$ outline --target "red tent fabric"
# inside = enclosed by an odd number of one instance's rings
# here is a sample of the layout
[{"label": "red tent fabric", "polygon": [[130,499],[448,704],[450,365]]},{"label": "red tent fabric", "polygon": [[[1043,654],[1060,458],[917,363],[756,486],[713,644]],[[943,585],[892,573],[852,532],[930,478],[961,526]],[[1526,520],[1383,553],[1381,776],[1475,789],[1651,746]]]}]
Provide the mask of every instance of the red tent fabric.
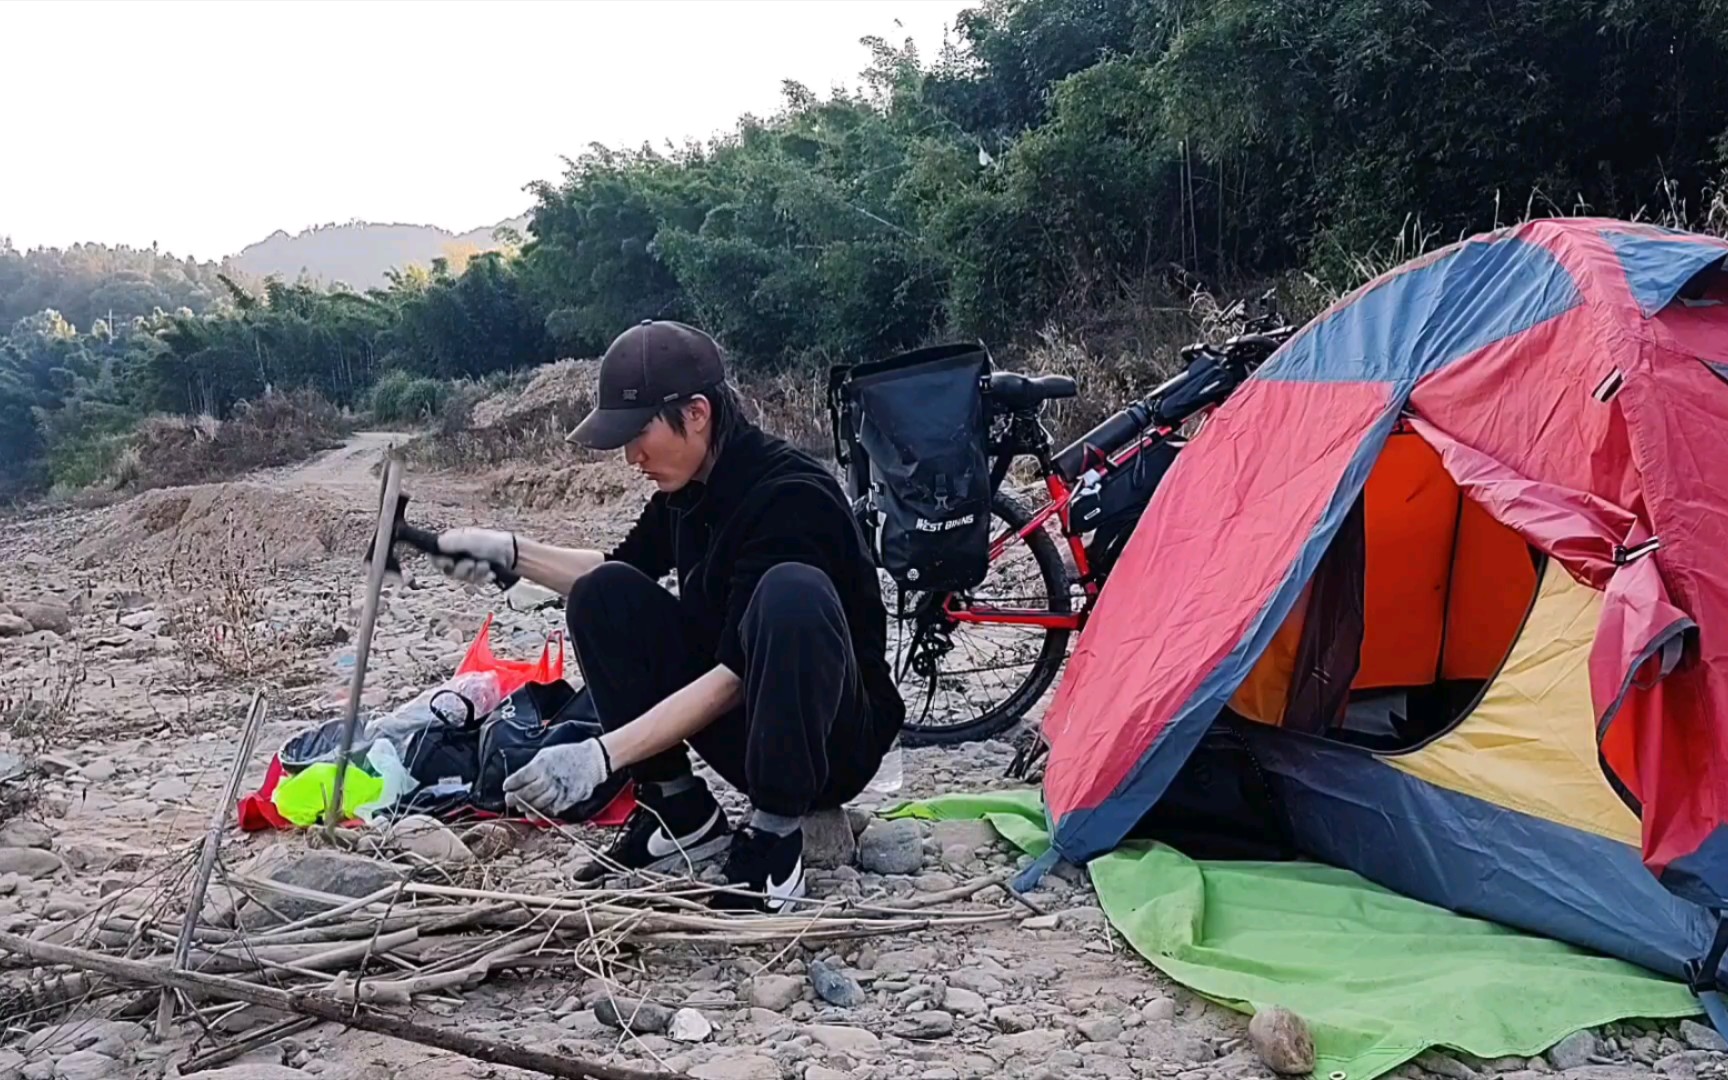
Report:
[{"label": "red tent fabric", "polygon": [[1537,221],[1470,239],[1399,268],[1348,296],[1305,327],[1218,411],[1179,457],[1132,537],[1082,636],[1044,722],[1050,753],[1044,784],[1056,855],[1081,862],[1113,848],[1152,805],[1244,680],[1302,594],[1396,424],[1412,428],[1431,444],[1464,494],[1604,597],[1589,667],[1603,769],[1642,821],[1644,866],[1675,894],[1710,909],[1728,908],[1728,563],[1728,275],[1722,271],[1728,242],[1599,218]]}]

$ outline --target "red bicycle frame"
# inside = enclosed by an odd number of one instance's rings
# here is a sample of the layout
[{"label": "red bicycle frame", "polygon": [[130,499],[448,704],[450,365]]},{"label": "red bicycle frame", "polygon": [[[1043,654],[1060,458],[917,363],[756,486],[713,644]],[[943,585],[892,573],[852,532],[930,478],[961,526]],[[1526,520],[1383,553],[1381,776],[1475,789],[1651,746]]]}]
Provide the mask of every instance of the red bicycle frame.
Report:
[{"label": "red bicycle frame", "polygon": [[[1072,554],[1084,596],[1079,610],[1067,613],[1019,608],[1010,608],[975,602],[951,594],[944,601],[944,611],[956,623],[1022,626],[1050,630],[1077,631],[1083,627],[1087,613],[1099,594],[1103,583],[1093,575],[1081,533],[1072,527],[1069,512],[1075,492],[1046,462],[1041,471],[1050,499],[1038,509],[1027,524],[1014,531],[1005,531],[992,539],[987,559],[992,563],[1002,556],[1011,540],[1022,540],[1043,527],[1053,516],[1058,518]],[[1142,435],[1108,460],[1109,472],[1117,471],[1154,442]],[[1176,429],[1160,426],[1149,433],[1158,440],[1168,437]]]}]

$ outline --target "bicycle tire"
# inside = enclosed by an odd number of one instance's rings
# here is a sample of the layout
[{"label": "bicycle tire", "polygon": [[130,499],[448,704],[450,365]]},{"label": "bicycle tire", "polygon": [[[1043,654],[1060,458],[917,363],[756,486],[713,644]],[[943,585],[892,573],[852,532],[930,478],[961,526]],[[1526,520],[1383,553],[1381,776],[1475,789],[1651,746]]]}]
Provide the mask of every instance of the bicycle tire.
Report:
[{"label": "bicycle tire", "polygon": [[[1040,651],[1022,683],[1005,700],[970,721],[929,726],[908,720],[901,731],[901,743],[911,747],[959,745],[991,738],[1013,727],[1040,698],[1057,677],[1067,652],[1071,630],[1046,630]],[[1041,528],[1025,538],[1035,560],[1053,613],[1066,614],[1072,611],[1068,570],[1057,545],[1047,530]],[[1019,499],[999,489],[992,497],[992,516],[1016,532],[1032,520],[1033,514]],[[964,634],[972,624],[959,624],[953,633]]]}]

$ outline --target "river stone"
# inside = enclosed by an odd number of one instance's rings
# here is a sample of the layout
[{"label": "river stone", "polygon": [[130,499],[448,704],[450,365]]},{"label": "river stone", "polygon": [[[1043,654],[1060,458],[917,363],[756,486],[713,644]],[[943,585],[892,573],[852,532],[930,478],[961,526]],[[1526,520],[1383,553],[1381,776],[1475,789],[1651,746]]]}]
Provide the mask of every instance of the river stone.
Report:
[{"label": "river stone", "polygon": [[864,870],[885,875],[905,875],[917,873],[923,865],[923,841],[917,825],[910,820],[874,821],[858,839],[858,860]]},{"label": "river stone", "polygon": [[1580,1030],[1566,1036],[1547,1051],[1546,1058],[1555,1069],[1562,1071],[1591,1064],[1591,1058],[1601,1054],[1601,1045],[1595,1034],[1588,1030]]},{"label": "river stone", "polygon": [[928,1010],[912,1014],[898,1023],[893,1030],[894,1035],[904,1038],[918,1040],[942,1038],[953,1034],[955,1023],[953,1015],[947,1012],[938,1010]]},{"label": "river stone", "polygon": [[63,867],[62,859],[50,852],[34,847],[0,847],[0,874],[13,873],[25,878],[38,879],[52,875]]},{"label": "river stone", "polygon": [[803,1033],[810,1036],[814,1041],[828,1050],[855,1055],[871,1056],[881,1052],[881,1040],[877,1035],[863,1028],[837,1025],[811,1024],[803,1028]]},{"label": "river stone", "polygon": [[1728,1043],[1721,1035],[1711,1028],[1692,1020],[1682,1020],[1679,1027],[1682,1040],[1692,1049],[1717,1053],[1728,1053]]},{"label": "river stone", "polygon": [[688,1075],[695,1080],[781,1080],[783,1074],[779,1065],[772,1059],[748,1049],[727,1049],[709,1060],[688,1069]]},{"label": "river stone", "polygon": [[118,1062],[112,1057],[92,1050],[80,1050],[62,1057],[55,1063],[53,1075],[56,1080],[98,1080],[119,1074]]},{"label": "river stone", "polygon": [[15,637],[21,637],[32,633],[35,629],[28,620],[12,614],[0,614],[0,638]]},{"label": "river stone", "polygon": [[0,826],[0,847],[9,847],[50,849],[52,845],[52,833],[47,826],[39,822],[25,818],[19,818],[8,822],[4,826]]},{"label": "river stone", "polygon": [[776,1012],[783,1012],[803,996],[803,983],[797,978],[780,975],[762,975],[751,980],[747,992],[747,999],[750,1005]]},{"label": "river stone", "polygon": [[202,1071],[192,1074],[200,1080],[308,1080],[309,1073],[282,1065],[270,1063],[252,1063],[235,1065],[217,1069]]},{"label": "river stone", "polygon": [[1694,1080],[1698,1075],[1699,1067],[1720,1060],[1708,1051],[1686,1050],[1667,1055],[1655,1061],[1653,1067],[1656,1073],[1677,1080]]},{"label": "river stone", "polygon": [[908,949],[898,950],[883,954],[876,959],[873,970],[880,976],[920,974],[937,969],[939,962],[935,949],[925,946],[918,946]]},{"label": "river stone", "polygon": [[[262,853],[250,874],[297,887],[350,898],[364,897],[403,880],[404,870],[390,864],[353,854],[325,851],[293,852],[284,844]],[[279,893],[270,893],[263,898],[284,918],[294,920],[327,910],[324,904]],[[242,911],[242,922],[249,930],[279,924],[277,916],[260,907],[249,906]]]},{"label": "river stone", "polygon": [[1256,1012],[1249,1025],[1249,1040],[1262,1062],[1275,1072],[1286,1074],[1307,1074],[1313,1071],[1315,1064],[1315,1051],[1312,1036],[1306,1023],[1294,1013],[1281,1007],[1273,1007]]},{"label": "river stone", "polygon": [[20,601],[9,604],[13,613],[25,620],[37,631],[50,631],[56,634],[63,635],[70,633],[71,627],[69,610],[66,605],[53,601]]},{"label": "river stone", "polygon": [[669,1037],[678,1042],[696,1043],[705,1041],[711,1036],[713,1029],[712,1025],[700,1011],[692,1008],[681,1008],[674,1013],[667,1030]]},{"label": "river stone", "polygon": [[391,828],[391,836],[403,849],[440,865],[465,865],[475,861],[475,855],[452,830],[436,819],[426,815],[408,815]]},{"label": "river stone", "polygon": [[666,1031],[672,1021],[673,1011],[655,1002],[613,998],[609,996],[601,999],[594,1004],[593,1011],[596,1019],[608,1027],[620,1031],[627,1030],[639,1035],[648,1034],[658,1034]]},{"label": "river stone", "polygon": [[1066,1048],[1066,1038],[1063,1032],[1044,1028],[1034,1028],[1012,1034],[1003,1034],[992,1037],[987,1044],[991,1051],[1007,1056],[1032,1060],[1046,1060],[1053,1054]]},{"label": "river stone", "polygon": [[807,973],[811,984],[820,998],[830,1004],[846,1008],[855,1007],[864,1003],[867,999],[863,989],[857,981],[833,964],[821,959],[810,963]]},{"label": "river stone", "polygon": [[984,1013],[987,1007],[984,997],[977,992],[961,987],[951,986],[946,989],[943,999],[943,1009],[968,1016],[974,1016]]},{"label": "river stone", "polygon": [[1107,1043],[1119,1039],[1125,1031],[1125,1026],[1122,1021],[1112,1016],[1103,1016],[1084,1019],[1077,1024],[1077,1030],[1086,1041],[1094,1043]]},{"label": "river stone", "polygon": [[60,1056],[79,1050],[92,1050],[110,1057],[119,1057],[131,1046],[147,1037],[145,1029],[137,1023],[111,1020],[70,1020],[35,1032],[24,1041],[22,1048],[26,1054]]}]

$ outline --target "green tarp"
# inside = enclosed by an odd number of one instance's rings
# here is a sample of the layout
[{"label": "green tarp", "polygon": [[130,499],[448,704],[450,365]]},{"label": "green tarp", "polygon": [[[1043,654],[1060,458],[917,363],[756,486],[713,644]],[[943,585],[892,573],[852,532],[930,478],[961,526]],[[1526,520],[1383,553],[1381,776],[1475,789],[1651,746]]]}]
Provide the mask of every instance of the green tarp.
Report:
[{"label": "green tarp", "polygon": [[[1447,1047],[1485,1058],[1536,1056],[1572,1031],[1629,1018],[1677,1018],[1701,1011],[1687,987],[1625,962],[1457,914],[1390,892],[1349,871],[1314,863],[1196,862],[1163,845],[1131,841],[1088,865],[1102,908],[1114,926],[1147,961],[1195,992],[1244,1012],[1279,1004],[1306,1018],[1315,1036],[1319,1077],[1342,1071],[1350,1080],[1371,1080],[1432,1047]],[[999,833],[1027,853],[1041,855],[1048,847],[1044,813],[1036,790],[942,797],[901,807],[892,814],[933,819],[987,819]]]}]

